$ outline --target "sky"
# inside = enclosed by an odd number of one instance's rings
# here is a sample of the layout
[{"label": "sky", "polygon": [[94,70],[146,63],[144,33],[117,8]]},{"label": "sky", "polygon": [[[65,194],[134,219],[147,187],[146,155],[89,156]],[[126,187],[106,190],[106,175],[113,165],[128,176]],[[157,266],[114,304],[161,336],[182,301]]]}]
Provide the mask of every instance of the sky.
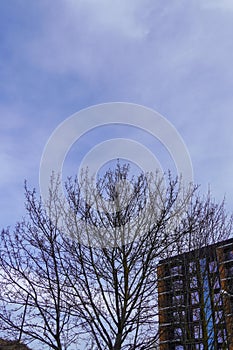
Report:
[{"label": "sky", "polygon": [[[232,211],[233,205],[233,162],[233,64],[233,0],[174,0],[170,1],[154,0],[42,0],[38,1],[24,0],[0,1],[0,207],[0,227],[13,226],[24,214],[24,180],[27,179],[29,186],[39,188],[39,175],[40,163],[44,148],[54,130],[69,117],[80,110],[99,104],[113,102],[122,102],[142,105],[158,112],[174,126],[186,145],[192,162],[195,183],[200,184],[203,194],[209,187],[218,202],[226,195],[227,210]],[[76,165],[90,148],[111,137],[132,138],[148,146],[153,144],[149,136],[123,126],[106,126],[86,135],[81,145],[73,146],[64,163],[64,172],[75,171]],[[169,162],[164,148],[156,142],[151,148],[165,169]]]}]

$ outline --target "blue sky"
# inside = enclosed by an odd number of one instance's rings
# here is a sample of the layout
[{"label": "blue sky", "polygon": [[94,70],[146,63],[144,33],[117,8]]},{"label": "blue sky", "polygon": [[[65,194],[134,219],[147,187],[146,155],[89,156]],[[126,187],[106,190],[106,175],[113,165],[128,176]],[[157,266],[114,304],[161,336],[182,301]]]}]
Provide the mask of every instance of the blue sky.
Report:
[{"label": "blue sky", "polygon": [[[46,142],[55,128],[68,117],[79,110],[100,103],[119,101],[140,104],[158,111],[172,123],[183,138],[188,148],[193,164],[195,182],[201,184],[201,188],[204,193],[210,184],[214,196],[219,200],[226,194],[228,210],[233,209],[233,162],[233,97],[233,2],[229,0],[174,0],[165,2],[161,0],[75,0],[37,1],[23,0],[7,1],[1,0],[0,5],[0,205],[0,219],[1,227],[14,224],[24,212],[23,182],[26,178],[30,185],[38,188],[40,159]],[[128,130],[124,130],[121,135],[126,136]],[[161,157],[158,150],[156,157]],[[116,135],[121,136],[119,129]]]}]

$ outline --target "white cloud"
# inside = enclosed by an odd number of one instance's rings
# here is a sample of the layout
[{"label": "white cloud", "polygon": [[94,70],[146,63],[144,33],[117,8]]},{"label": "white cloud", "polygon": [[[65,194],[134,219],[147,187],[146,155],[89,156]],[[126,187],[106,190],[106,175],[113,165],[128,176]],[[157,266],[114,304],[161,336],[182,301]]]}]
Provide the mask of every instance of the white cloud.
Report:
[{"label": "white cloud", "polygon": [[[7,91],[9,97],[12,88],[15,97],[19,98],[25,108],[22,115],[28,115],[28,120],[11,112],[11,101],[4,111],[0,109],[0,127],[3,132],[0,141],[3,145],[1,150],[3,170],[0,179],[5,186],[15,179],[31,176],[31,171],[38,172],[39,156],[49,134],[49,124],[52,130],[61,119],[85,105],[112,100],[128,101],[146,105],[156,109],[167,117],[178,128],[185,140],[190,146],[194,160],[200,159],[207,164],[215,151],[215,133],[208,123],[219,129],[218,120],[231,131],[231,115],[233,106],[231,97],[233,72],[232,67],[233,52],[232,47],[232,11],[219,11],[233,9],[233,0],[174,0],[168,4],[161,0],[121,0],[117,1],[103,0],[57,0],[56,6],[44,0],[28,6],[29,12],[40,6],[35,22],[36,30],[24,36],[23,27],[19,40],[15,40],[14,60],[18,62],[18,57],[24,58],[19,61],[15,75],[9,75],[5,82],[11,86]],[[220,173],[214,167],[214,163],[206,170],[196,162],[202,176],[211,180],[213,172]],[[228,140],[228,149],[232,149],[229,137],[219,135],[219,150],[224,151],[223,140]],[[33,105],[40,94],[41,105]],[[12,61],[5,61],[6,67],[12,68]],[[28,100],[21,92],[25,90],[30,94]],[[228,156],[228,163],[232,163],[231,152]],[[45,131],[37,131],[41,124]],[[213,103],[217,112],[213,112]],[[207,11],[212,8],[217,11]],[[20,161],[22,165],[19,172]]]},{"label": "white cloud", "polygon": [[[101,75],[103,70],[111,69],[111,62],[120,67],[122,61],[124,61],[126,56],[131,50],[133,45],[136,45],[146,39],[150,29],[150,25],[148,19],[152,4],[151,0],[131,0],[114,2],[106,0],[97,1],[91,0],[80,1],[70,0],[66,2],[59,2],[55,12],[47,11],[43,20],[43,27],[38,37],[26,44],[25,50],[29,56],[29,60],[35,64],[47,70],[59,73],[75,72],[86,79],[93,81],[97,76]],[[134,56],[133,60],[138,60]]]},{"label": "white cloud", "polygon": [[206,1],[201,0],[201,2],[200,3],[202,8],[210,9],[225,10],[223,11],[233,10],[233,1],[231,0],[204,0]]},{"label": "white cloud", "polygon": [[73,9],[76,16],[82,13],[86,13],[89,24],[96,29],[102,31],[107,31],[116,32],[121,35],[126,37],[133,38],[139,38],[144,37],[147,32],[146,22],[142,20],[141,16],[145,17],[147,13],[148,0],[147,1],[137,0],[127,0],[129,1],[122,0],[115,2],[107,0],[86,0],[78,2],[75,0],[71,0],[67,2],[67,7],[72,11]]}]

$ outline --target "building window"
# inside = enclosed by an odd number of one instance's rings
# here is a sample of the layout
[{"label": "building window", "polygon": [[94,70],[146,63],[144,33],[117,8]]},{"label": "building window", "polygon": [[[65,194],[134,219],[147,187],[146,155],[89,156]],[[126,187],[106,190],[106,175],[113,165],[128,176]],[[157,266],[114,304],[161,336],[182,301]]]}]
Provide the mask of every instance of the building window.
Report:
[{"label": "building window", "polygon": [[193,330],[194,337],[195,339],[199,339],[202,338],[202,328],[198,325],[194,325]]},{"label": "building window", "polygon": [[227,269],[227,273],[228,277],[233,277],[233,266],[231,266]]},{"label": "building window", "polygon": [[214,306],[217,307],[222,306],[222,299],[220,293],[216,293],[216,295],[215,293],[213,298],[214,302]]},{"label": "building window", "polygon": [[182,274],[182,266],[180,265],[175,266],[171,267],[171,271],[170,269],[171,272],[171,275],[174,276],[175,275]]},{"label": "building window", "polygon": [[[228,288],[228,290],[230,294],[233,294],[233,280],[232,279],[228,279],[228,284],[227,282]],[[230,300],[233,301],[233,297],[230,297]]]},{"label": "building window", "polygon": [[217,335],[217,340],[219,344],[221,344],[225,342],[226,340],[226,330],[224,329],[220,330],[218,330]]},{"label": "building window", "polygon": [[215,261],[211,261],[209,264],[209,270],[211,273],[216,272],[217,272],[217,262]]},{"label": "building window", "polygon": [[182,330],[179,326],[178,328],[175,328],[174,331],[174,335],[175,339],[181,339],[182,335]]},{"label": "building window", "polygon": [[174,280],[173,283],[174,289],[177,290],[183,289],[183,281],[181,280]]},{"label": "building window", "polygon": [[183,294],[176,294],[178,295],[174,295],[173,294],[172,299],[173,304],[177,304],[182,305],[184,302],[184,298]]},{"label": "building window", "polygon": [[222,323],[223,321],[223,311],[221,310],[219,310],[215,312],[215,321],[218,325],[218,323]]},{"label": "building window", "polygon": [[194,305],[199,303],[199,295],[198,291],[194,291],[196,292],[192,292],[191,295],[191,304]]},{"label": "building window", "polygon": [[192,310],[192,315],[193,317],[192,318],[194,322],[197,321],[201,320],[200,319],[200,309],[198,308],[196,308]]},{"label": "building window", "polygon": [[175,348],[175,350],[184,350],[184,346],[180,345],[176,345]]},{"label": "building window", "polygon": [[220,287],[220,283],[218,278],[216,276],[213,287],[215,289],[219,289]]},{"label": "building window", "polygon": [[198,284],[198,281],[196,276],[193,276],[190,281],[190,288],[194,289],[197,288]]},{"label": "building window", "polygon": [[229,250],[231,251],[227,251],[225,254],[225,257],[227,261],[232,260],[233,260],[233,250]]},{"label": "building window", "polygon": [[181,310],[177,311],[177,310],[173,312],[172,315],[173,318],[175,322],[180,322],[181,319],[182,321],[185,317],[185,310]]},{"label": "building window", "polygon": [[193,261],[192,260],[189,264],[189,273],[191,273],[191,274],[195,272],[196,270],[196,263]]}]

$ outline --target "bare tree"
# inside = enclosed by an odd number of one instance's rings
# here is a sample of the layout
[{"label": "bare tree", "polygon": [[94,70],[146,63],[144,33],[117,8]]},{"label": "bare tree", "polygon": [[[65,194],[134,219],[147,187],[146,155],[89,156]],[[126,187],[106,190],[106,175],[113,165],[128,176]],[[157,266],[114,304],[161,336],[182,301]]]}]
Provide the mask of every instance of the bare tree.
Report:
[{"label": "bare tree", "polygon": [[[193,190],[187,193],[183,193],[179,181],[169,178],[167,187],[161,178],[151,175],[141,175],[134,179],[130,179],[127,186],[128,167],[119,167],[115,171],[108,171],[103,178],[99,180],[96,190],[89,178],[84,188],[90,187],[83,202],[80,201],[80,186],[77,181],[67,183],[67,190],[70,206],[75,213],[75,218],[79,218],[75,225],[69,225],[71,235],[77,239],[67,241],[66,248],[67,253],[64,262],[65,277],[69,280],[67,297],[72,305],[73,312],[77,311],[83,320],[83,326],[88,336],[87,343],[87,348],[116,350],[125,349],[153,349],[158,340],[157,281],[156,269],[158,261],[172,244],[179,239],[182,233],[178,231],[179,223]],[[83,239],[83,234],[88,245],[80,243]],[[75,222],[74,218],[70,221]]]},{"label": "bare tree", "polygon": [[31,191],[26,188],[26,207],[28,218],[17,224],[13,233],[8,230],[2,230],[1,237],[0,266],[0,316],[1,328],[4,334],[19,340],[23,339],[27,343],[35,340],[41,344],[53,349],[58,350],[68,349],[69,345],[76,341],[77,335],[76,327],[78,323],[78,319],[72,317],[72,313],[70,307],[65,298],[66,286],[66,279],[61,272],[62,238],[58,229],[50,219],[41,202],[37,200],[35,191]]},{"label": "bare tree", "polygon": [[[191,187],[186,192],[182,187],[181,182],[168,176],[167,182],[156,174],[144,174],[134,177],[129,177],[129,167],[117,165],[116,169],[108,171],[103,177],[97,180],[97,184],[84,173],[81,179],[69,179],[66,185],[66,203],[61,195],[58,182],[53,179],[46,204],[36,198],[35,191],[26,190],[26,207],[29,217],[17,225],[15,231],[3,230],[2,235],[2,245],[0,255],[0,317],[2,330],[25,341],[36,340],[48,347],[58,350],[81,348],[107,350],[152,350],[158,342],[157,264],[160,259],[175,253],[181,241],[187,242],[191,231],[196,227],[195,221],[199,216],[197,208],[192,211],[192,198],[195,198],[195,188]],[[207,227],[208,216],[203,211],[203,227]]]}]

